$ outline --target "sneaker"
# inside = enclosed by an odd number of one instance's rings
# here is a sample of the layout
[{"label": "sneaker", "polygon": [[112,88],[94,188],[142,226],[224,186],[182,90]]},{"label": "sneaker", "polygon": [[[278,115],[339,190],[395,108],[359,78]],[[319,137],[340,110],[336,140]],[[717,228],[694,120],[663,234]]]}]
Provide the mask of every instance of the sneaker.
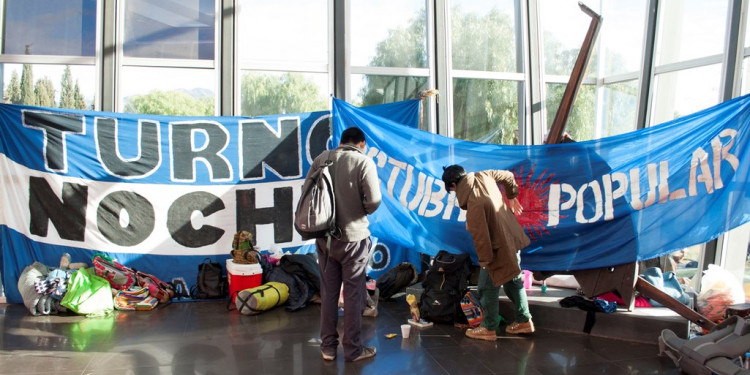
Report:
[{"label": "sneaker", "polygon": [[497,333],[493,330],[491,331],[484,327],[480,326],[474,328],[466,330],[466,336],[470,338],[483,340],[490,341],[495,341],[497,338]]},{"label": "sneaker", "polygon": [[511,334],[529,334],[535,332],[534,324],[530,319],[529,321],[520,323],[519,322],[515,322],[511,324],[506,327],[506,333]]},{"label": "sneaker", "polygon": [[336,356],[336,353],[334,352],[328,352],[325,350],[321,349],[321,354],[323,359],[327,361],[331,361],[335,360]]},{"label": "sneaker", "polygon": [[378,311],[377,307],[366,307],[363,312],[363,317],[377,317],[378,315]]},{"label": "sneaker", "polygon": [[376,355],[376,347],[372,346],[364,346],[362,352],[359,356],[352,360],[352,362],[362,360],[373,357]]}]

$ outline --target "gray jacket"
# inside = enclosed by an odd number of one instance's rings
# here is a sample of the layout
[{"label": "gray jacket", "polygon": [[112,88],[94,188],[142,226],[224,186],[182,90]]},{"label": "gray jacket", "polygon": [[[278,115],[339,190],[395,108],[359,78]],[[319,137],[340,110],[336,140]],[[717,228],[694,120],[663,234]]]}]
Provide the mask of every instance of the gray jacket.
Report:
[{"label": "gray jacket", "polygon": [[354,242],[362,240],[370,236],[368,214],[372,214],[379,206],[382,198],[375,164],[372,159],[366,156],[362,150],[353,145],[344,144],[329,152],[324,152],[315,159],[310,169],[311,172],[327,161],[330,153],[333,164],[330,170],[333,181],[336,200],[336,222],[342,232],[341,241]]}]

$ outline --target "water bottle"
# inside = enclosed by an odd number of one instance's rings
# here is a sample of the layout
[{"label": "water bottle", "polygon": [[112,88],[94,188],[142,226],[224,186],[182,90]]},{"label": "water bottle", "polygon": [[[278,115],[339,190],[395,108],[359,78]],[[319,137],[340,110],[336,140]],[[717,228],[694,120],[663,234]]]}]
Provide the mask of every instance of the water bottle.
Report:
[{"label": "water bottle", "polygon": [[532,275],[530,271],[524,270],[523,269],[524,279],[524,289],[528,290],[529,289],[531,288],[532,284]]},{"label": "water bottle", "polygon": [[746,352],[744,358],[743,367],[746,369],[750,369],[750,352]]}]

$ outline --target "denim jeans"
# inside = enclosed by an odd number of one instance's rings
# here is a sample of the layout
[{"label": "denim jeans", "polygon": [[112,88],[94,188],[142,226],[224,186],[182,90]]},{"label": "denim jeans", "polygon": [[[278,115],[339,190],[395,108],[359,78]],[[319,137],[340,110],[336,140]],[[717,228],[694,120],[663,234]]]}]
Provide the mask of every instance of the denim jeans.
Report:
[{"label": "denim jeans", "polygon": [[[481,268],[478,279],[478,292],[481,305],[484,311],[484,318],[481,325],[489,330],[496,330],[499,325],[499,299],[500,287],[495,287],[489,275],[489,271]],[[527,298],[524,286],[524,280],[523,273],[519,273],[516,277],[502,285],[503,290],[506,295],[513,304],[515,312],[514,321],[521,323],[529,321],[531,317],[529,310]]]}]

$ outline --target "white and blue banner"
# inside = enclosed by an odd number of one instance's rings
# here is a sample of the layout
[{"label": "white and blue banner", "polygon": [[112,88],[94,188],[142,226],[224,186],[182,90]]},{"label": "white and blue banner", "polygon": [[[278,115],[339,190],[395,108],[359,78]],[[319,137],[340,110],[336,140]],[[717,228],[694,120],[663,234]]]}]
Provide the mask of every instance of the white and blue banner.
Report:
[{"label": "white and blue banner", "polygon": [[[262,251],[277,247],[287,251],[307,252],[315,248],[302,240],[293,228],[293,214],[304,178],[314,157],[335,145],[331,140],[330,111],[258,117],[175,117],[69,110],[0,104],[0,242],[3,284],[9,302],[22,303],[17,287],[17,279],[25,267],[37,260],[56,269],[64,252],[71,254],[72,261],[89,263],[96,252],[109,254],[123,264],[154,275],[165,281],[181,276],[190,287],[196,283],[198,266],[206,257],[223,264],[229,257],[234,233],[242,229],[253,233],[256,244]],[[368,107],[363,109],[413,128],[417,127],[420,101],[409,101]],[[419,258],[378,242],[370,266],[374,277],[395,263]]]},{"label": "white and blue banner", "polygon": [[402,261],[419,264],[419,254],[433,255],[441,249],[474,253],[472,242],[464,227],[465,216],[441,183],[442,166],[461,163],[469,172],[491,168],[515,171],[525,212],[518,218],[533,241],[522,253],[523,268],[534,270],[573,270],[615,265],[653,257],[709,240],[748,221],[748,126],[750,99],[742,97],[684,118],[643,130],[597,141],[541,146],[497,146],[460,141],[418,130],[419,100],[358,108],[333,98],[333,111],[257,117],[174,117],[57,109],[0,104],[0,251],[3,283],[10,303],[22,302],[16,284],[21,271],[35,260],[56,268],[63,253],[70,253],[74,262],[89,262],[96,252],[107,253],[127,265],[166,280],[182,276],[190,286],[196,282],[198,264],[206,257],[222,262],[229,257],[233,235],[238,230],[249,230],[262,250],[279,247],[287,251],[310,251],[311,244],[303,242],[293,229],[292,219],[302,182],[315,155],[338,144],[338,137],[345,127],[360,126],[367,135],[368,152],[378,167],[384,201],[370,221],[376,244],[370,263],[372,278]]}]

